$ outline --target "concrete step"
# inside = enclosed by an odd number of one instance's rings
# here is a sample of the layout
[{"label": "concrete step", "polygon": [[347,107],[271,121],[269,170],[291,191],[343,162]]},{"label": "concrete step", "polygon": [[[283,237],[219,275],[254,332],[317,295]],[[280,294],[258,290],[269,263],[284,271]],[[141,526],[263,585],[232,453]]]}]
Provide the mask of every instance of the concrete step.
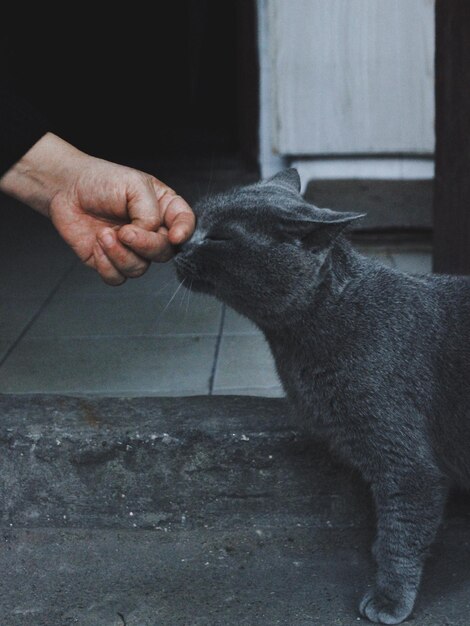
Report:
[{"label": "concrete step", "polygon": [[[271,528],[218,531],[201,529],[161,532],[138,530],[35,529],[4,532],[0,562],[4,575],[0,580],[2,603],[1,624],[7,626],[241,626],[352,626],[369,623],[358,617],[357,603],[373,577],[373,567],[368,555],[369,536],[360,529],[326,529],[275,525]],[[468,530],[455,527],[446,531],[444,540],[438,542],[427,568],[412,624],[419,626],[468,626],[469,605],[468,584]]]},{"label": "concrete step", "polygon": [[416,232],[424,231],[431,232],[432,228],[432,213],[433,181],[429,179],[406,180],[362,179],[317,179],[309,183],[305,192],[305,198],[318,206],[339,210],[366,213],[366,217],[351,225],[352,231],[398,231],[402,230]]},{"label": "concrete step", "polygon": [[[358,617],[357,606],[362,593],[373,582],[374,565],[369,553],[374,531],[374,517],[368,490],[356,474],[333,460],[326,449],[298,427],[282,399],[224,396],[185,398],[109,398],[41,396],[0,396],[0,463],[2,527],[0,594],[2,601],[0,624],[11,626],[161,626],[276,626],[348,626],[366,621]],[[470,533],[467,522],[469,501],[455,498],[427,566],[413,622],[416,626],[468,625]]]},{"label": "concrete step", "polygon": [[222,531],[199,529],[189,531],[73,530],[36,529],[4,533],[0,563],[10,575],[0,585],[2,600],[2,624],[13,626],[36,625],[125,626],[220,626],[224,625],[273,626],[277,624],[297,626],[357,624],[357,601],[363,591],[364,578],[370,578],[372,574],[362,533],[352,529],[336,534],[331,530],[280,526]]},{"label": "concrete step", "polygon": [[1,522],[14,527],[159,528],[230,527],[251,525],[253,519],[271,524],[272,516],[301,521],[314,519],[318,526],[352,526],[373,523],[368,491],[354,472],[334,462],[325,447],[301,431],[290,415],[284,399],[226,396],[179,398],[108,398],[49,396],[20,396],[2,395],[0,399],[0,438]]}]

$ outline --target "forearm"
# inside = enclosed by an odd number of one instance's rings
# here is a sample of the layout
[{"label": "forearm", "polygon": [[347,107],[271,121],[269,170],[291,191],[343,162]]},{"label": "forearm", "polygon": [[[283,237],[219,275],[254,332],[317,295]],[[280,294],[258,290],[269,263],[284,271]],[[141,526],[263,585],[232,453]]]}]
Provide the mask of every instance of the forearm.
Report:
[{"label": "forearm", "polygon": [[73,178],[74,174],[83,164],[88,159],[92,158],[53,134],[47,133],[17,162],[0,178],[0,190],[9,195],[23,202],[44,215],[48,216],[51,202],[53,198],[64,186],[64,181]]},{"label": "forearm", "polygon": [[108,284],[119,285],[128,278],[141,275],[152,261],[166,262],[173,254],[172,245],[180,244],[191,236],[195,226],[195,216],[187,203],[165,184],[149,174],[88,155],[51,133],[45,133],[0,179],[0,190],[18,199],[44,215],[49,217],[57,230],[84,263],[96,269]]}]

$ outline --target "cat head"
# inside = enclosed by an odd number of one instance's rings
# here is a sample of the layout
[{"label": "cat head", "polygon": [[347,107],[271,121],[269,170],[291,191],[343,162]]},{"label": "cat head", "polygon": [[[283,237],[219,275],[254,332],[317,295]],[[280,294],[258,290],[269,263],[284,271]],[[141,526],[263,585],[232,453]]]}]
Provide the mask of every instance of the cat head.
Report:
[{"label": "cat head", "polygon": [[307,302],[316,286],[322,281],[322,269],[334,243],[348,223],[362,216],[361,214],[337,212],[318,208],[306,202],[300,194],[300,180],[296,169],[287,169],[267,180],[202,199],[193,207],[198,221],[195,232],[189,241],[182,245],[174,260],[178,276],[188,288],[213,295],[262,326],[274,325]]}]

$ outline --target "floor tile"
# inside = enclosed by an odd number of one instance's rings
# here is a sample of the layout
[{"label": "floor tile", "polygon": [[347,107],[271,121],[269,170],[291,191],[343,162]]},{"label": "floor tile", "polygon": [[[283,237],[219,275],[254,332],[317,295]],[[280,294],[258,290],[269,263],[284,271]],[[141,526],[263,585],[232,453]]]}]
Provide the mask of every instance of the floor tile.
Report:
[{"label": "floor tile", "polygon": [[13,297],[24,298],[45,298],[67,273],[75,260],[71,255],[67,254],[60,256],[46,252],[41,256],[32,255],[28,256],[17,255],[14,260],[2,260],[0,255],[0,266],[5,268],[0,275],[0,295],[9,298]]},{"label": "floor tile", "polygon": [[432,254],[429,252],[423,252],[419,251],[417,252],[394,252],[392,255],[396,268],[404,272],[411,273],[430,273],[432,270]]},{"label": "floor tile", "polygon": [[8,199],[1,198],[0,207],[7,217],[5,227],[1,229],[0,236],[0,294],[6,297],[42,297],[48,294],[76,259],[75,254],[60,237],[50,222],[30,209],[20,206],[13,207],[8,205]]},{"label": "floor tile", "polygon": [[66,339],[49,340],[40,338],[21,341],[0,368],[0,392],[26,393],[31,392],[62,393],[93,393],[127,395],[153,394],[160,395],[187,395],[208,393],[209,380],[212,368],[216,339],[212,337],[167,337],[151,338],[134,337],[134,338]]},{"label": "floor tile", "polygon": [[7,340],[1,339],[0,340],[0,361],[3,359],[12,342]]},{"label": "floor tile", "polygon": [[155,293],[159,290],[173,287],[174,291],[178,286],[179,282],[176,277],[173,262],[162,264],[153,263],[144,275],[135,279],[129,279],[123,284],[117,287],[106,285],[94,270],[79,263],[76,266],[60,287],[58,294],[95,295],[108,295],[112,293],[116,293],[120,295],[126,295],[146,293]]},{"label": "floor tile", "polygon": [[214,389],[213,395],[240,395],[249,396],[272,397],[284,397],[285,395],[284,391],[281,385],[273,387],[248,387],[244,388],[242,387],[234,389],[232,388],[222,388]]},{"label": "floor tile", "polygon": [[274,361],[264,337],[258,336],[224,335],[221,342],[214,384],[214,392],[243,389],[258,390],[271,390],[279,388],[280,382],[275,371]]},{"label": "floor tile", "polygon": [[249,319],[239,314],[231,308],[227,307],[226,306],[224,322],[224,334],[243,334],[254,335],[258,334],[261,335],[260,329]]},{"label": "floor tile", "polygon": [[40,309],[45,298],[6,298],[0,294],[0,337],[3,339],[14,339],[18,337],[33,317]]},{"label": "floor tile", "polygon": [[131,295],[114,291],[107,295],[89,295],[82,297],[68,293],[57,294],[41,313],[28,332],[27,337],[64,337],[125,336],[182,334],[203,335],[216,335],[219,331],[222,305],[213,298],[181,289],[170,303],[174,290],[172,286],[153,295],[146,293]]}]

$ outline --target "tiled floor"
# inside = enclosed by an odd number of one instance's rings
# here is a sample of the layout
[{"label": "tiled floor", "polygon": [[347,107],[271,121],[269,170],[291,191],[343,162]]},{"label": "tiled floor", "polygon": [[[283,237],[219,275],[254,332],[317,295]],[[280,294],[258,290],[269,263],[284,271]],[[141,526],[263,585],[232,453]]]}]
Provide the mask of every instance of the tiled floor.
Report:
[{"label": "tiled floor", "polygon": [[[178,285],[171,264],[153,266],[145,276],[115,289],[104,285],[93,271],[81,266],[47,221],[27,210],[14,205],[5,208],[8,218],[0,236],[0,393],[52,392],[77,394],[90,393],[121,395],[179,395],[231,393],[261,395],[282,395],[269,350],[260,332],[248,321],[210,298],[196,295],[181,289],[174,295]],[[365,253],[379,257],[386,263],[406,271],[427,272],[431,271],[431,252],[427,249],[368,247]]]}]

